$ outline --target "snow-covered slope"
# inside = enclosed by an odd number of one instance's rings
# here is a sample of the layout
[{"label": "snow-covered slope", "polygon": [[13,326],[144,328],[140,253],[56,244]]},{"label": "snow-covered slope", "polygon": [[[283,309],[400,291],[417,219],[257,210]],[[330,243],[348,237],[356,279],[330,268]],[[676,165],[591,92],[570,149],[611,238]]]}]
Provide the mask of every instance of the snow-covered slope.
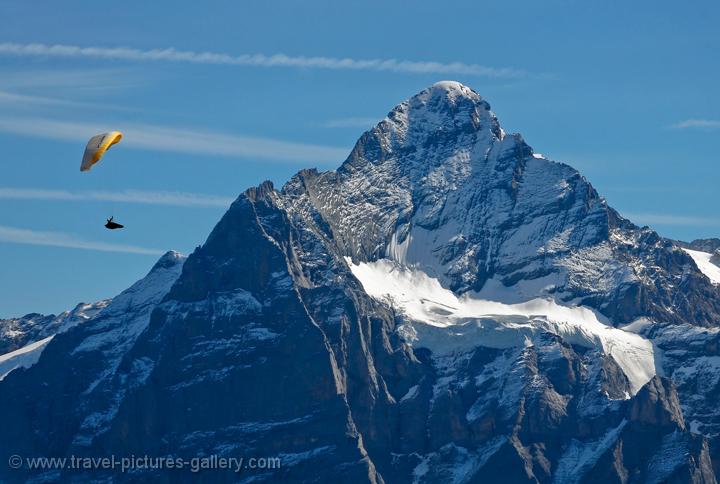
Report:
[{"label": "snow-covered slope", "polygon": [[720,266],[716,265],[712,260],[714,254],[705,252],[688,249],[684,249],[693,259],[701,271],[715,284],[720,284]]},{"label": "snow-covered slope", "polygon": [[7,374],[18,368],[28,368],[37,362],[44,348],[54,336],[54,335],[30,344],[11,352],[0,356],[0,380],[4,379]]}]

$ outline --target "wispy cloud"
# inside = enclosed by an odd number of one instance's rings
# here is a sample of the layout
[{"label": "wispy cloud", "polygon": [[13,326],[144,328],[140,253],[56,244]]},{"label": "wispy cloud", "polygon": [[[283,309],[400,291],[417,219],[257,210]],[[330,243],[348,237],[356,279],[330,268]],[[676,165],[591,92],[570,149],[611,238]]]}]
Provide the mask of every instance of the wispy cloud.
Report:
[{"label": "wispy cloud", "polygon": [[377,118],[365,117],[348,117],[346,118],[342,118],[329,120],[321,124],[322,127],[327,128],[369,128],[377,124],[379,120]]},{"label": "wispy cloud", "polygon": [[689,119],[670,126],[675,129],[706,129],[704,130],[720,129],[720,120],[700,119]]},{"label": "wispy cloud", "polygon": [[0,91],[0,104],[31,104],[50,105],[71,106],[77,104],[74,102],[60,99],[20,94],[4,91]]},{"label": "wispy cloud", "polygon": [[33,95],[39,91],[46,92],[50,90],[55,94],[57,91],[79,93],[90,96],[110,91],[123,90],[146,84],[148,79],[137,68],[93,68],[89,69],[65,68],[56,67],[52,69],[22,69],[4,72],[0,79],[0,88],[4,90],[25,92],[30,90]]},{"label": "wispy cloud", "polygon": [[51,246],[69,248],[97,251],[127,253],[145,255],[160,255],[165,252],[161,250],[129,245],[89,241],[73,235],[61,232],[38,231],[0,225],[0,242],[4,242],[29,245]]},{"label": "wispy cloud", "polygon": [[112,48],[94,46],[54,45],[35,43],[26,44],[12,43],[0,43],[0,54],[9,54],[25,56],[66,57],[79,57],[139,61],[157,61],[263,67],[287,67],[344,70],[385,71],[408,73],[470,75],[497,78],[515,78],[524,77],[526,73],[518,69],[492,67],[476,64],[459,62],[415,61],[392,59],[364,59],[306,56],[300,56],[252,54],[232,55],[223,53],[186,51],[171,48],[144,50],[124,47]]},{"label": "wispy cloud", "polygon": [[255,159],[260,160],[278,160],[307,163],[338,163],[347,157],[349,149],[319,145],[296,143],[267,138],[237,135],[156,125],[116,123],[86,123],[70,121],[60,121],[41,118],[0,118],[0,132],[40,138],[66,140],[85,143],[93,134],[118,128],[124,133],[123,146],[128,148]]},{"label": "wispy cloud", "polygon": [[623,216],[638,224],[651,225],[686,226],[697,226],[695,227],[710,226],[715,227],[720,225],[720,218],[703,217],[679,215],[648,213],[623,213]]},{"label": "wispy cloud", "polygon": [[137,109],[132,108],[107,104],[103,104],[84,102],[65,99],[23,94],[5,91],[0,91],[0,105],[45,106],[57,106],[77,108],[85,108],[119,111],[132,111]]},{"label": "wispy cloud", "polygon": [[[24,70],[5,72],[0,77],[0,104],[5,105],[27,107],[65,107],[120,111],[145,111],[136,107],[124,105],[120,106],[106,101],[114,99],[114,92],[138,85],[140,76],[135,72],[122,69],[99,69],[71,70],[56,69],[52,70]],[[113,97],[107,98],[109,93],[113,93]]]},{"label": "wispy cloud", "polygon": [[602,187],[602,192],[634,193],[683,193],[692,192],[697,193],[698,189],[697,187],[682,186],[674,185],[670,186],[670,185],[665,186],[661,185],[641,186],[634,186],[621,185],[617,186],[608,186]]},{"label": "wispy cloud", "polygon": [[222,207],[228,207],[233,201],[233,197],[226,197],[194,193],[167,191],[143,191],[139,190],[105,191],[76,191],[30,188],[18,188],[0,187],[0,199],[46,200],[67,201],[107,201],[125,203],[160,205],[184,207],[207,207],[211,208]]}]

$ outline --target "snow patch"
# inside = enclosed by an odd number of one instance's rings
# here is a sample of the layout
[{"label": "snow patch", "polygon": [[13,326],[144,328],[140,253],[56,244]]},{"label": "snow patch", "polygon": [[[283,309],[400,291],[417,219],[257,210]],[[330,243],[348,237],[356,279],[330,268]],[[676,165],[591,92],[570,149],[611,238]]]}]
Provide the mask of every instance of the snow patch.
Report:
[{"label": "snow patch", "polygon": [[401,399],[400,402],[403,402],[408,401],[413,399],[417,396],[419,391],[419,385],[415,385],[411,387]]},{"label": "snow patch", "polygon": [[320,456],[329,454],[336,450],[336,446],[332,445],[324,446],[303,452],[291,453],[282,453],[278,454],[284,467],[291,467],[299,464],[307,460]]}]

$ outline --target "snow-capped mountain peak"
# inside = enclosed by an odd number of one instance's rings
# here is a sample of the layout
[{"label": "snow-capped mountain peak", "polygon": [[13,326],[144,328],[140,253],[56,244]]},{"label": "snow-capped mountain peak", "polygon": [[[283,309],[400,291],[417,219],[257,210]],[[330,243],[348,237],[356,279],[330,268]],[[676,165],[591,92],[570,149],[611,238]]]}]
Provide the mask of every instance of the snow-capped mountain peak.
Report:
[{"label": "snow-capped mountain peak", "polygon": [[[519,135],[505,135],[489,105],[474,91],[456,82],[442,81],[399,104],[373,128],[362,135],[345,163],[335,171],[302,170],[279,191],[268,182],[246,191],[231,205],[203,245],[185,260],[173,253],[163,256],[150,273],[84,323],[9,358],[19,359],[0,385],[0,460],[12,455],[161,455],[282,456],[282,468],[240,476],[250,482],[485,482],[492,483],[649,482],[714,482],[720,456],[720,413],[717,409],[720,291],[678,245],[621,217],[574,168],[535,154]],[[0,480],[114,479],[112,473],[27,475],[0,470]],[[236,482],[232,473],[188,474],[187,481]],[[141,470],[132,479],[161,480],[160,472]]]}]

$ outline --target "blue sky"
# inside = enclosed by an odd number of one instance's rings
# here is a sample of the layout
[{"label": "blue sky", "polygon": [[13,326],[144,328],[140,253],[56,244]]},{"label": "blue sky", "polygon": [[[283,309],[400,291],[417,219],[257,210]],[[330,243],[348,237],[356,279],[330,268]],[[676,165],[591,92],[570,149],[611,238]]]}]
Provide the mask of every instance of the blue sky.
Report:
[{"label": "blue sky", "polygon": [[[720,100],[717,95],[720,4],[712,1],[680,2],[534,1],[513,2],[285,1],[127,2],[113,3],[4,0],[0,12],[0,318],[36,312],[54,312],[116,294],[144,274],[160,252],[172,248],[187,254],[203,241],[230,201],[246,188],[269,178],[280,185],[302,167],[332,168],[340,164],[362,131],[384,116],[394,105],[440,79],[455,79],[475,89],[489,101],[507,132],[520,132],[536,151],[579,168],[612,205],[637,223],[651,225],[665,236],[683,238],[719,236],[717,143],[720,132]],[[82,176],[77,169],[86,138],[105,128],[125,131],[126,139],[110,151],[104,165]],[[109,232],[102,225],[111,213],[128,228]]]}]

